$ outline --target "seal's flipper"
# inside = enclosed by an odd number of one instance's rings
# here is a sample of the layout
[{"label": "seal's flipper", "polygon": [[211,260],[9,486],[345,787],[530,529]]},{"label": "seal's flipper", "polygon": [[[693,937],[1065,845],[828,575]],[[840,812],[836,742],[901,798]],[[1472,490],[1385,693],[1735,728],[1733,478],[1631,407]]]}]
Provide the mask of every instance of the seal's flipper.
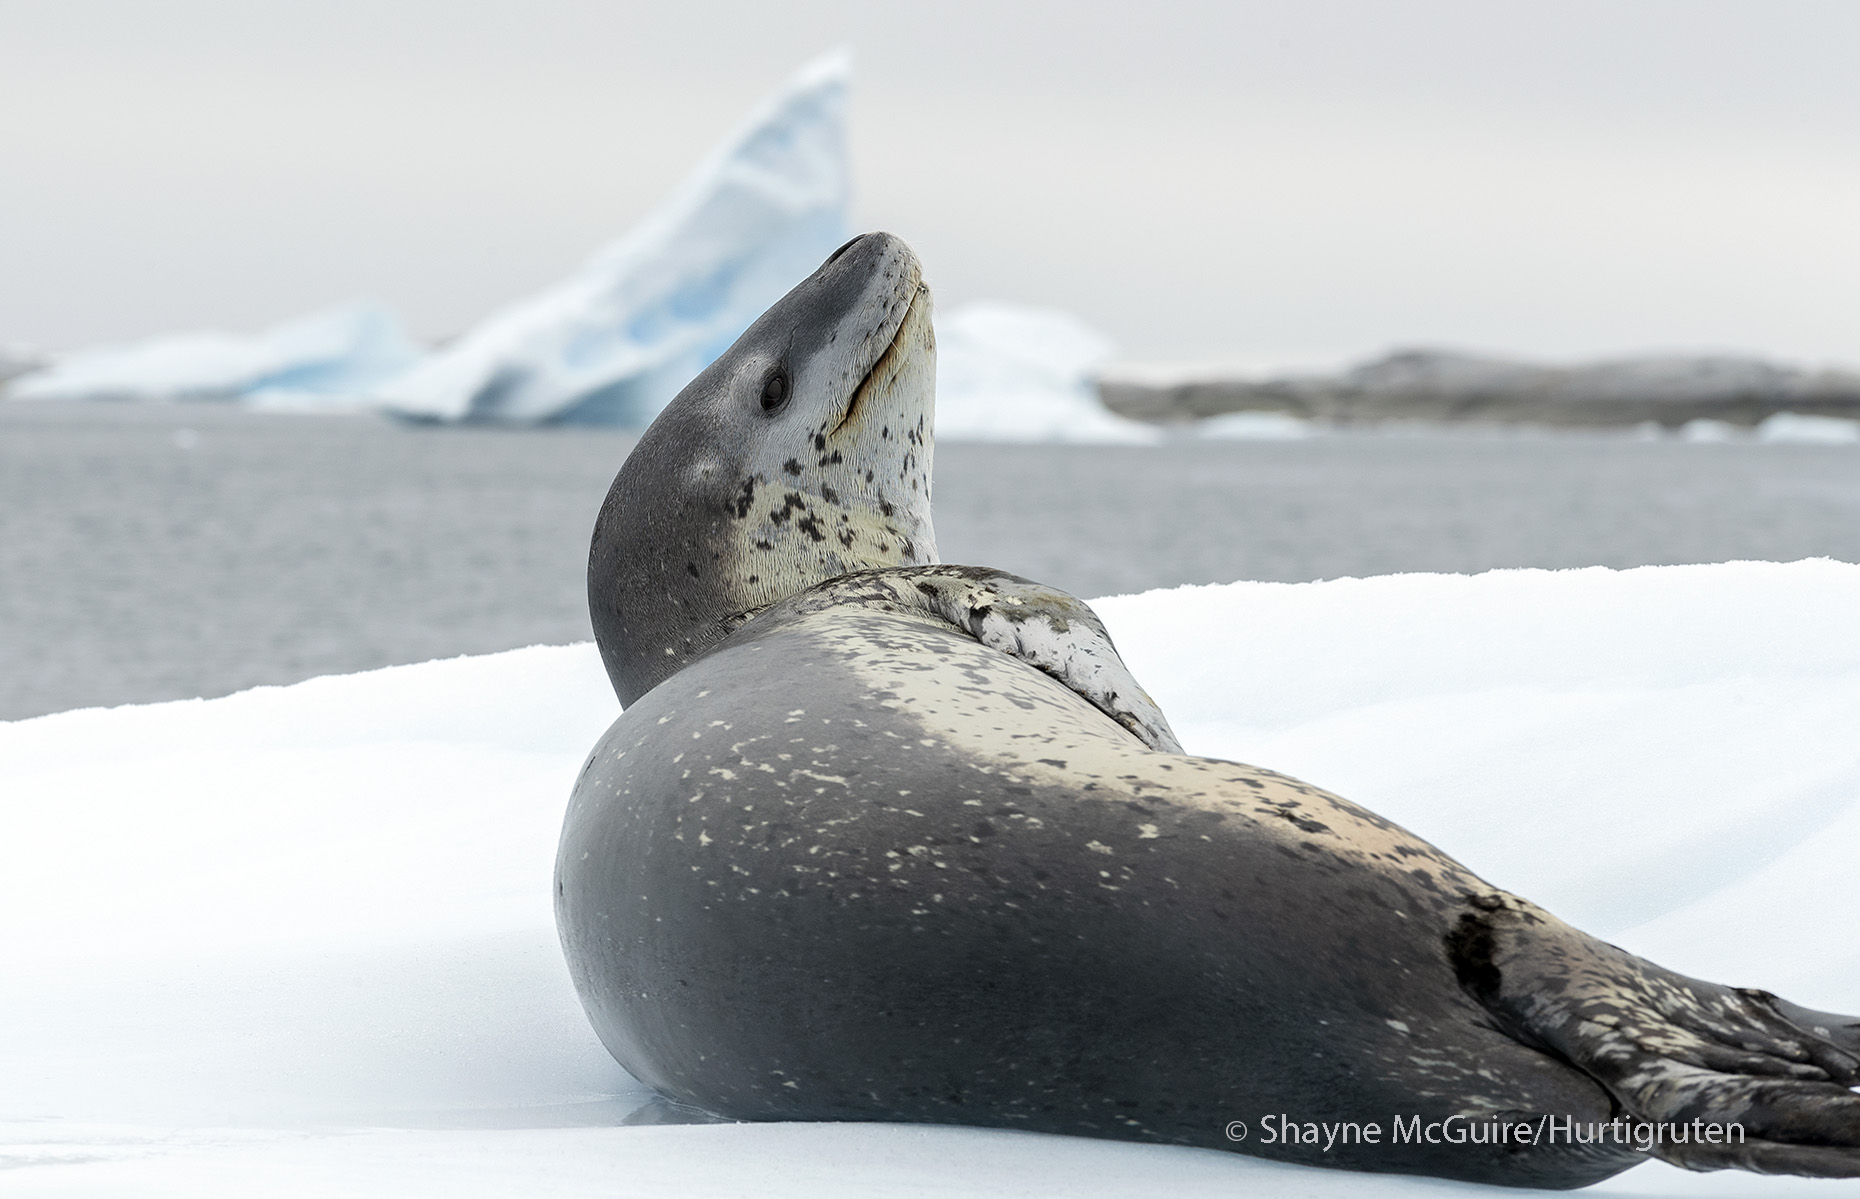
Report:
[{"label": "seal's flipper", "polygon": [[1746,995],[1765,1004],[1785,1021],[1797,1028],[1806,1030],[1853,1055],[1860,1056],[1860,1017],[1821,1012],[1796,1005],[1767,992],[1747,989]]},{"label": "seal's flipper", "polygon": [[1149,747],[1168,754],[1184,752],[1162,712],[1125,666],[1101,620],[1085,602],[1063,591],[991,568],[941,564],[856,572],[819,585],[798,599],[802,607],[856,598],[863,602],[880,602],[896,610],[915,611],[954,625],[990,648],[1006,653],[1044,672],[1083,697]]},{"label": "seal's flipper", "polygon": [[1699,1171],[1726,1168],[1832,1177],[1860,1177],[1860,1095],[1851,1090],[1860,1078],[1860,1020],[1803,1009],[1762,991],[1737,989],[1678,975],[1578,931],[1513,895],[1494,893],[1470,896],[1467,910],[1448,937],[1448,950],[1463,985],[1519,1040],[1554,1052],[1603,1084],[1633,1121],[1685,1127],[1697,1122],[1741,1125],[1744,1143],[1718,1144],[1656,1139],[1650,1150],[1670,1163]]}]

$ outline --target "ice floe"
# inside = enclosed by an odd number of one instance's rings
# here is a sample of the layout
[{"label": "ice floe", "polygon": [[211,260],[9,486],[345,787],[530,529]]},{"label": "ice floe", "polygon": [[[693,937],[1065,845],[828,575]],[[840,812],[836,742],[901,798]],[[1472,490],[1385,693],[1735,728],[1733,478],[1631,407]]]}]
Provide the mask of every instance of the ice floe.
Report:
[{"label": "ice floe", "polygon": [[[584,754],[618,710],[594,649],[584,644],[425,663],[200,701],[70,712],[0,726],[0,1163],[10,1184],[30,1194],[459,1196],[1004,1194],[1403,1197],[1514,1192],[1278,1165],[1216,1152],[957,1128],[810,1124],[677,1126],[607,1057],[580,1013],[553,935],[549,887],[561,811]],[[1663,965],[1840,1011],[1860,1008],[1860,892],[1846,883],[1860,846],[1860,566],[1818,560],[1630,570],[1524,571],[1185,588],[1096,601],[1126,658],[1193,751],[1262,763],[1343,793],[1432,840],[1493,881]],[[1853,1184],[1682,1172],[1654,1163],[1585,1192],[1591,1196],[1834,1196]]]}]

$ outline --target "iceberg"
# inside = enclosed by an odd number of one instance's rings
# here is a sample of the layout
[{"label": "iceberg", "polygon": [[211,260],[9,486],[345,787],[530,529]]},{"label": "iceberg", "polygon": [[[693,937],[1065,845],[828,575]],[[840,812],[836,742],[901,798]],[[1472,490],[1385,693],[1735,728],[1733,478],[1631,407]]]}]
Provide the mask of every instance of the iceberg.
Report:
[{"label": "iceberg", "polygon": [[[866,1124],[686,1124],[616,1065],[581,1014],[554,932],[551,880],[564,803],[589,746],[619,710],[595,648],[585,643],[423,663],[198,701],[70,712],[0,725],[0,1164],[16,1191],[66,1196],[279,1194],[358,1196],[954,1196],[1012,1194],[1501,1199],[1521,1192],[1390,1175],[1336,1173],[1203,1150],[965,1128]],[[1772,987],[1805,1005],[1852,1011],[1860,992],[1860,889],[1847,884],[1859,846],[1860,566],[1825,561],[1509,572],[1188,587],[1094,602],[1134,670],[1192,751],[1266,764],[1349,794],[1596,934],[1680,971]],[[1697,1175],[1652,1162],[1585,1192],[1590,1196],[1851,1196],[1841,1184],[1782,1177]]]},{"label": "iceberg", "polygon": [[938,354],[935,429],[940,440],[1034,442],[1038,441],[1152,443],[1161,436],[1155,428],[1110,413],[1097,401],[1091,371],[1112,353],[1111,341],[1068,312],[996,302],[976,302],[959,307],[935,319]]},{"label": "iceberg", "polygon": [[376,390],[375,399],[390,412],[413,419],[515,424],[544,422],[643,425],[698,371],[720,354],[760,313],[819,265],[847,237],[850,172],[845,123],[850,58],[838,52],[811,63],[770,99],[657,210],[627,235],[599,252],[568,280],[494,314],[451,345]]},{"label": "iceberg", "polygon": [[241,400],[322,402],[358,399],[379,382],[411,365],[421,354],[391,311],[372,301],[356,300],[288,321],[252,336],[207,332],[166,335],[123,345],[90,348],[59,356],[46,368],[13,380],[5,395],[15,400]]}]

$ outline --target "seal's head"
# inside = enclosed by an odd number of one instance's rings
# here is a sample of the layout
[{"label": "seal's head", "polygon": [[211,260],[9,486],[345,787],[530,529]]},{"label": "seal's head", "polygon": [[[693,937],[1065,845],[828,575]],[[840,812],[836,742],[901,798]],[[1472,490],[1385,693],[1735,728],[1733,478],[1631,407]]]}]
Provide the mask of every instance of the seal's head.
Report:
[{"label": "seal's head", "polygon": [[696,377],[648,428],[615,479],[599,514],[591,543],[588,580],[592,625],[606,668],[621,701],[629,704],[738,626],[749,613],[848,571],[937,561],[929,513],[935,357],[930,296],[914,253],[893,235],[873,232],[850,241],[757,320],[724,355]]}]

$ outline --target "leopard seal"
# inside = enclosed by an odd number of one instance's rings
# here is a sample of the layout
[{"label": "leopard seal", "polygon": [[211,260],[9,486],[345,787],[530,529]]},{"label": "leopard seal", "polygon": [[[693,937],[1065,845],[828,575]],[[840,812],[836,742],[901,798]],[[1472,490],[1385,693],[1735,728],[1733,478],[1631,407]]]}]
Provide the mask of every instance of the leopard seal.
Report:
[{"label": "leopard seal", "polygon": [[[1225,1149],[1311,1164],[1534,1187],[1582,1187],[1646,1159],[1631,1137],[1543,1137],[1546,1120],[1576,1128],[1739,1123],[1739,1141],[1664,1134],[1650,1152],[1676,1165],[1830,1176],[1860,1175],[1860,1021],[1672,973],[1576,930],[1369,810],[1269,769],[1185,754],[1085,603],[999,570],[937,563],[930,519],[934,342],[920,266],[900,239],[874,233],[851,242],[749,328],[644,434],[614,481],[592,536],[588,582],[596,642],[624,708],[574,784],[559,847],[554,902],[570,973],[596,1032],[623,1067],[675,1103],[742,1120],[881,1120],[966,1124]],[[1263,1130],[1262,1115],[1318,1126],[1379,1124],[1382,1134],[1319,1144]],[[1390,1118],[1474,1130],[1480,1137],[1396,1139]]]}]

